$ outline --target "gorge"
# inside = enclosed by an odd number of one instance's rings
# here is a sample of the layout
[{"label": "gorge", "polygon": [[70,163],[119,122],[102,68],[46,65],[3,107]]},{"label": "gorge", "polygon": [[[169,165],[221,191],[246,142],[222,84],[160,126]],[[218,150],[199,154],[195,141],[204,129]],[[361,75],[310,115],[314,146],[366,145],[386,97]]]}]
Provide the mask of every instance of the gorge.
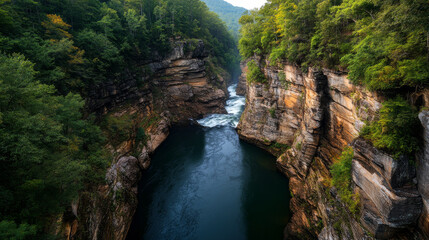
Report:
[{"label": "gorge", "polygon": [[429,6],[426,0],[269,0],[260,9],[244,10],[218,0],[4,0],[0,5],[0,239],[132,240],[137,239],[313,239],[327,240],[348,239],[389,239],[406,240],[429,239],[429,31]]},{"label": "gorge", "polygon": [[240,141],[234,129],[238,121],[244,104],[243,97],[235,96],[235,86],[229,87],[230,99],[227,105],[228,114],[215,114],[198,122],[208,127],[193,126],[173,128],[168,138],[155,152],[152,158],[152,167],[143,175],[139,188],[139,205],[127,239],[258,239],[262,238],[277,239],[282,238],[284,227],[289,219],[288,202],[289,196],[287,180],[276,171],[275,160],[267,153],[255,147]]}]

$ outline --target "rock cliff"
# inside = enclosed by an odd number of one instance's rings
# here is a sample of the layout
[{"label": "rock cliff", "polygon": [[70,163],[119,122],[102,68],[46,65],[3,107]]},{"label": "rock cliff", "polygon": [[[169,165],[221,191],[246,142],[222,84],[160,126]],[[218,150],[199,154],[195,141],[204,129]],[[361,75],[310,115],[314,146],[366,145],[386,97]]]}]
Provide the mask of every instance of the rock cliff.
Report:
[{"label": "rock cliff", "polygon": [[[278,169],[290,179],[290,190],[293,197],[290,206],[294,214],[285,231],[285,237],[305,239],[363,239],[422,238],[419,232],[414,229],[419,218],[421,228],[428,229],[428,219],[426,205],[427,174],[423,173],[428,161],[428,116],[427,112],[421,114],[420,118],[425,126],[425,148],[421,155],[416,180],[416,167],[406,158],[395,159],[358,137],[365,121],[374,120],[384,98],[361,87],[351,84],[346,74],[325,69],[321,70],[311,69],[306,73],[296,66],[285,63],[280,66],[271,66],[263,59],[255,58],[267,79],[267,83],[248,83],[246,89],[246,108],[237,129],[241,138],[258,145],[278,156],[277,163]],[[352,215],[331,184],[330,167],[346,145],[353,147],[354,155],[352,162],[352,184],[354,191],[360,198],[359,213]],[[245,68],[241,78],[245,79]]]},{"label": "rock cliff", "polygon": [[[423,200],[423,207],[422,214],[419,220],[419,225],[423,232],[426,238],[429,239],[429,173],[429,115],[429,111],[423,111],[419,114],[419,118],[423,126],[423,148],[418,158],[419,159],[418,166],[417,176],[418,186],[419,191],[422,196]],[[429,96],[426,93],[425,96]]]},{"label": "rock cliff", "polygon": [[81,194],[78,202],[74,203],[70,211],[62,217],[62,227],[59,231],[68,239],[125,239],[137,206],[137,186],[144,169],[148,169],[150,162],[150,154],[167,138],[171,124],[183,124],[194,118],[202,117],[210,113],[220,113],[225,112],[224,108],[227,96],[226,83],[229,74],[214,74],[208,61],[208,55],[202,41],[181,41],[174,43],[171,52],[167,57],[149,62],[141,66],[141,76],[131,76],[127,81],[115,82],[108,82],[94,87],[89,94],[88,105],[89,111],[97,113],[109,139],[108,147],[113,156],[113,160],[106,174],[106,184],[101,186],[95,186],[90,190]]},{"label": "rock cliff", "polygon": [[236,94],[242,96],[244,96],[246,92],[246,79],[247,65],[246,67],[247,62],[246,61],[242,61],[240,65],[241,69],[242,69],[242,73],[239,77],[238,84],[237,82]]}]

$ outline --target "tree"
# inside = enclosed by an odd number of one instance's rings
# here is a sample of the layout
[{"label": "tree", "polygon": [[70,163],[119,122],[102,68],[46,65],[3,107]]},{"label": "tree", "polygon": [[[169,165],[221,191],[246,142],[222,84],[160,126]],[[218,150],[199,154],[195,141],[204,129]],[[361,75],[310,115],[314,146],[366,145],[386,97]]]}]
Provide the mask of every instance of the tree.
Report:
[{"label": "tree", "polygon": [[2,117],[0,128],[0,177],[1,181],[0,188],[0,219],[10,219],[18,223],[25,222],[41,226],[44,218],[62,211],[76,197],[79,190],[83,188],[83,183],[94,181],[89,172],[101,168],[106,168],[100,163],[105,161],[100,150],[103,140],[100,130],[89,122],[82,119],[80,111],[83,105],[82,99],[77,94],[70,94],[64,97],[54,95],[56,89],[52,86],[41,84],[34,80],[33,64],[20,55],[7,56],[1,53],[0,58],[0,71],[4,73],[0,78],[0,110]]}]

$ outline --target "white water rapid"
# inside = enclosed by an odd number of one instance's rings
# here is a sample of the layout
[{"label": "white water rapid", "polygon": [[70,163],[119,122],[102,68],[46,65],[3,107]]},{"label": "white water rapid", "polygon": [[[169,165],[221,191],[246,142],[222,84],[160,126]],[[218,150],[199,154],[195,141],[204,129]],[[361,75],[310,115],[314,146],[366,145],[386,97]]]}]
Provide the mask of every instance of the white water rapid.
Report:
[{"label": "white water rapid", "polygon": [[245,104],[245,97],[236,94],[236,90],[237,84],[234,84],[228,87],[229,97],[227,101],[227,107],[226,105],[227,114],[212,114],[204,118],[197,121],[202,126],[211,128],[221,126],[230,126],[234,128],[238,125],[240,118],[242,112],[243,112]]}]

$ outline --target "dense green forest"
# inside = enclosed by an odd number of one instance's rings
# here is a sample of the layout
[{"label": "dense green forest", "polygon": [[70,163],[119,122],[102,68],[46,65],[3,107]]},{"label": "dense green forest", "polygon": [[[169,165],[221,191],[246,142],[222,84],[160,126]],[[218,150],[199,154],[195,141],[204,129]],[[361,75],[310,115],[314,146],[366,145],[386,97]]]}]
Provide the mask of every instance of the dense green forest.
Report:
[{"label": "dense green forest", "polygon": [[239,36],[239,32],[240,26],[238,21],[243,14],[248,11],[245,8],[239,7],[234,6],[229,3],[222,0],[201,0],[206,3],[210,10],[218,14],[221,19],[225,22],[229,30],[237,40],[238,41]]},{"label": "dense green forest", "polygon": [[230,71],[237,60],[235,40],[215,13],[209,11],[206,5],[198,0],[0,0],[0,194],[0,239],[30,239],[47,238],[43,234],[49,221],[63,212],[77,196],[78,192],[103,182],[106,168],[111,162],[111,155],[104,149],[106,138],[91,116],[83,118],[83,111],[88,90],[106,80],[118,82],[133,76],[140,76],[145,73],[140,66],[153,60],[158,60],[169,51],[172,39],[203,39],[210,53],[209,61]]},{"label": "dense green forest", "polygon": [[245,57],[250,57],[255,54],[267,56],[273,65],[283,61],[299,64],[304,70],[308,67],[323,67],[345,71],[349,72],[349,77],[354,83],[364,85],[371,90],[389,90],[407,87],[415,88],[428,86],[429,80],[429,3],[425,0],[299,0],[271,0],[258,11],[252,11],[240,19],[242,37],[239,44],[241,54]]}]

